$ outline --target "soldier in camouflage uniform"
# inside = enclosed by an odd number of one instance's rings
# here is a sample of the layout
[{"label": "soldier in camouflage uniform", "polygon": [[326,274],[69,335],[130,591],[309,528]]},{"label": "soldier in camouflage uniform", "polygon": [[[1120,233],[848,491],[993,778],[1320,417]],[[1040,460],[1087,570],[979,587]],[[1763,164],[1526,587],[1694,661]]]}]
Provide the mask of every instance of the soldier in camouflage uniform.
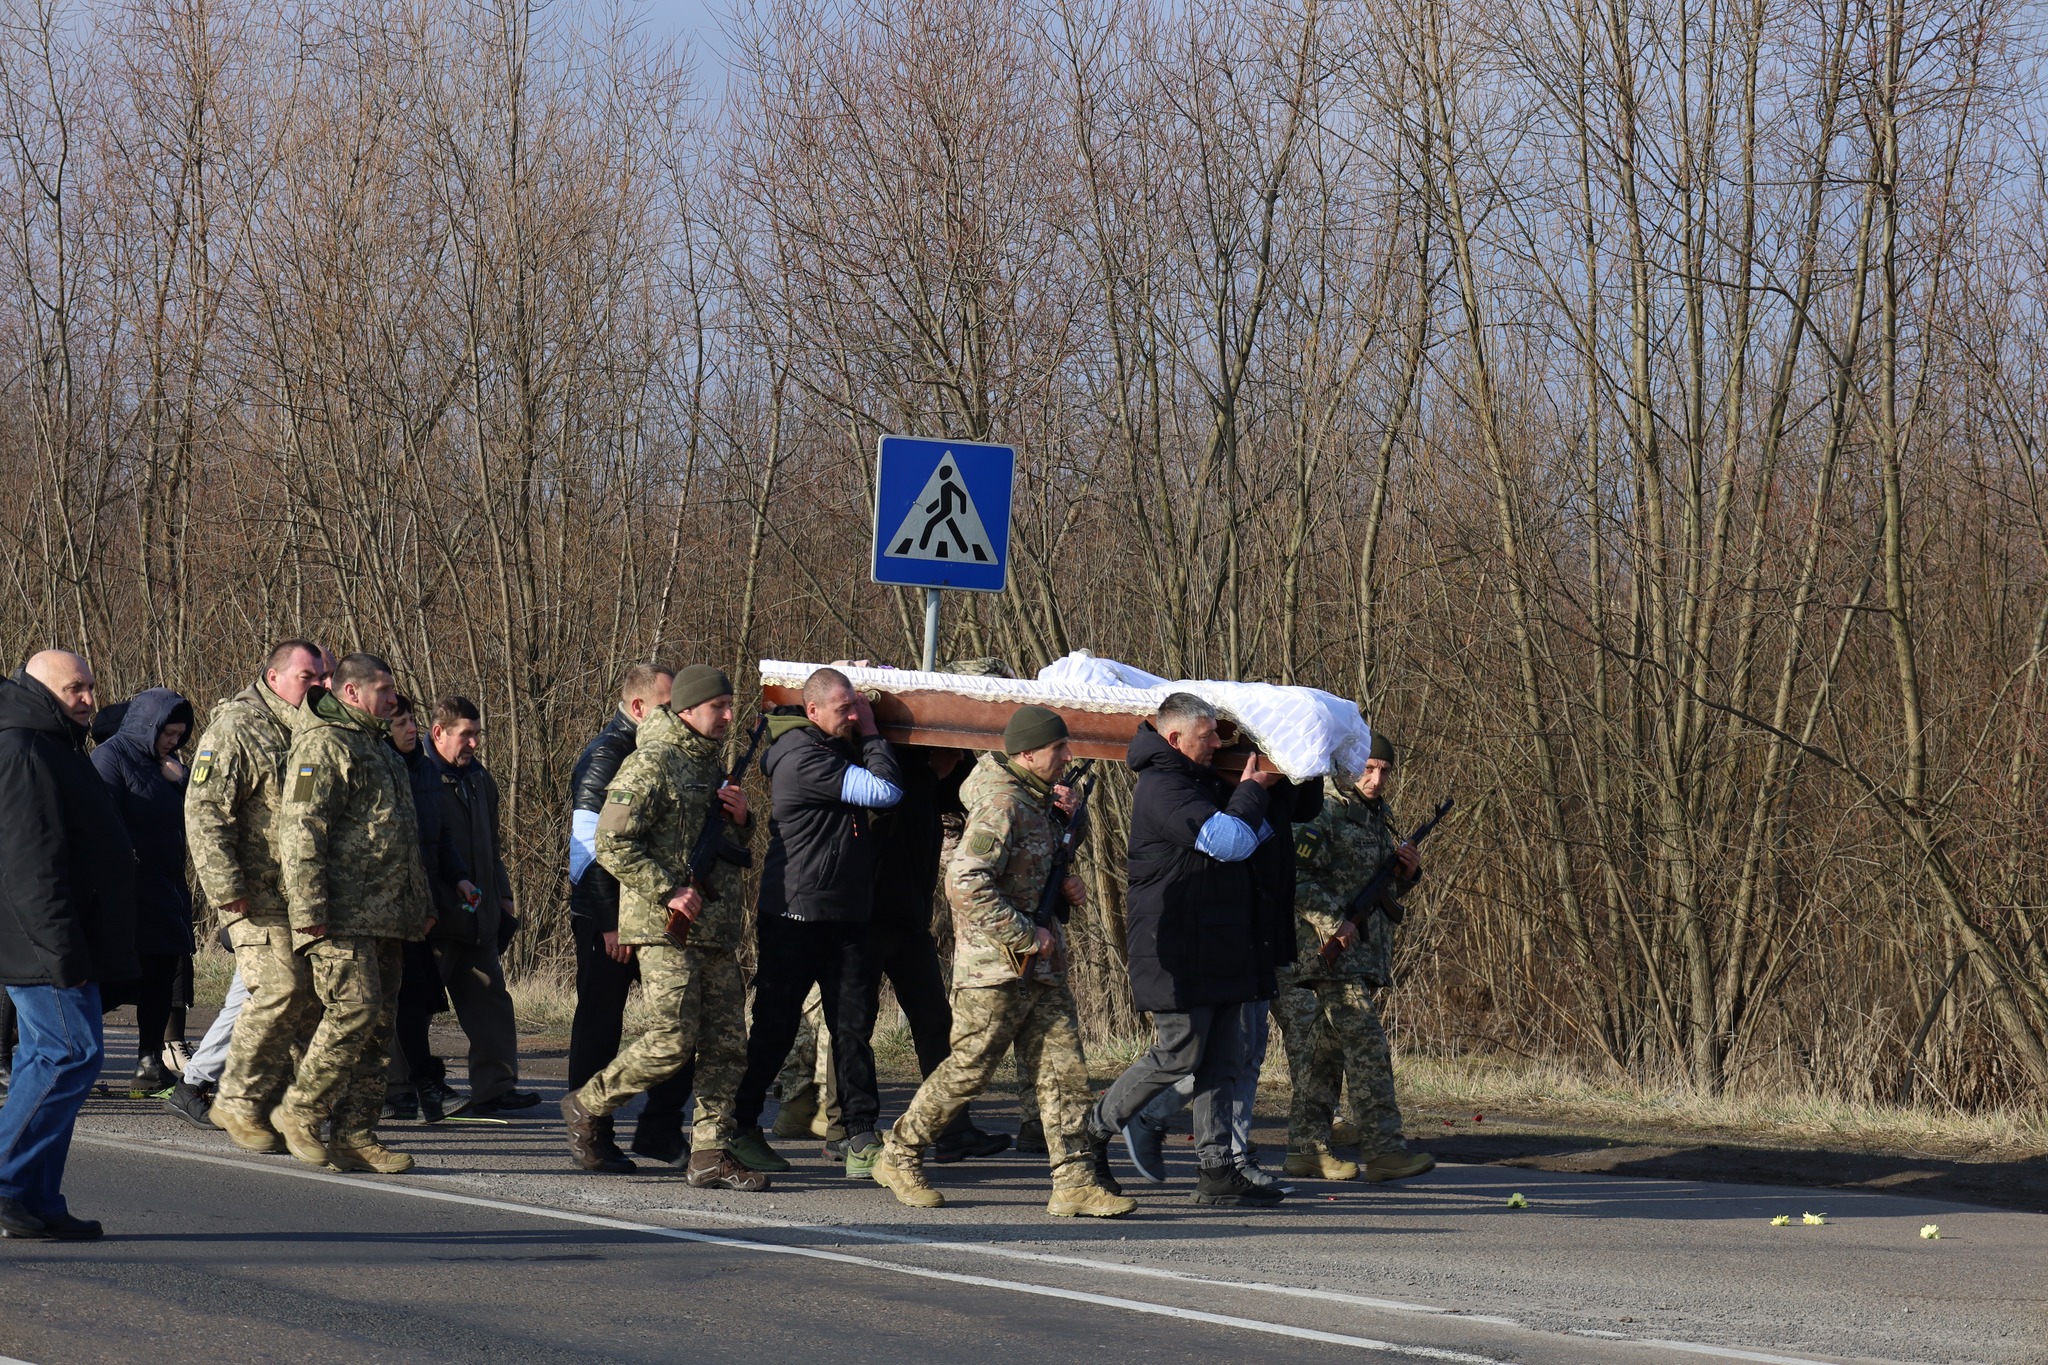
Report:
[{"label": "soldier in camouflage uniform", "polygon": [[[747,928],[741,866],[727,858],[716,859],[709,874],[710,895],[691,877],[690,860],[715,806],[743,845],[753,828],[743,791],[726,783],[720,749],[734,717],[732,686],[723,672],[699,664],[675,675],[671,703],[649,713],[639,724],[636,747],[608,786],[597,831],[597,860],[620,883],[619,942],[634,946],[652,1024],[605,1068],[561,1102],[573,1155],[584,1169],[599,1169],[596,1139],[617,1108],[680,1071],[694,1054],[697,1113],[687,1177],[690,1185],[760,1192],[769,1188],[768,1176],[742,1167],[726,1149],[733,1135],[733,1100],[746,1061],[746,982],[737,958]],[[676,911],[688,919],[686,945],[678,949],[665,930]]]},{"label": "soldier in camouflage uniform", "polygon": [[[1378,1182],[1421,1174],[1433,1168],[1434,1157],[1406,1150],[1387,1041],[1372,992],[1391,987],[1392,926],[1383,914],[1372,914],[1362,926],[1344,919],[1351,899],[1397,845],[1381,790],[1395,758],[1391,744],[1376,732],[1365,772],[1354,786],[1328,777],[1322,813],[1296,831],[1297,881],[1296,918],[1298,953],[1294,967],[1283,970],[1275,1008],[1283,1028],[1292,1086],[1287,1175],[1348,1181],[1361,1173],[1357,1164],[1337,1158],[1329,1149],[1333,1114],[1341,1082],[1348,1074],[1366,1179]],[[1346,945],[1332,966],[1323,965],[1321,947],[1334,936]],[[1419,868],[1413,849],[1403,844],[1398,852],[1409,876]]]},{"label": "soldier in camouflage uniform", "polygon": [[[1118,1217],[1133,1210],[1136,1203],[1099,1186],[1085,1124],[1091,1096],[1072,995],[1065,982],[1065,926],[1038,924],[1036,911],[1051,871],[1059,835],[1051,814],[1055,782],[1071,758],[1066,726],[1056,712],[1028,705],[1015,713],[1005,731],[1005,756],[984,754],[961,790],[968,820],[945,879],[955,930],[952,1052],[920,1088],[890,1132],[872,1175],[912,1207],[939,1207],[944,1198],[924,1180],[921,1155],[971,1099],[980,1093],[1013,1042],[1024,1067],[1035,1073],[1055,1187],[1047,1211],[1057,1216]],[[1079,878],[1069,877],[1063,890],[1070,904],[1081,904],[1085,893]]]},{"label": "soldier in camouflage uniform", "polygon": [[[311,692],[291,742],[279,826],[282,881],[294,941],[309,962],[313,985],[324,1013],[272,1122],[298,1160],[348,1171],[404,1172],[414,1164],[410,1156],[385,1148],[374,1134],[384,1101],[388,1055],[402,972],[402,944],[425,936],[431,913],[410,778],[400,754],[385,741],[398,696],[389,666],[374,655],[351,654],[337,664],[334,692]],[[334,1137],[323,1144],[318,1126],[331,1117]]]},{"label": "soldier in camouflage uniform", "polygon": [[308,961],[293,951],[280,875],[276,825],[292,731],[309,684],[326,669],[321,649],[307,640],[287,640],[272,649],[263,679],[214,707],[197,747],[185,800],[185,823],[191,856],[203,894],[221,916],[248,999],[235,1019],[209,1118],[239,1146],[264,1153],[284,1149],[267,1116],[291,1074],[291,1051],[317,1008]]}]

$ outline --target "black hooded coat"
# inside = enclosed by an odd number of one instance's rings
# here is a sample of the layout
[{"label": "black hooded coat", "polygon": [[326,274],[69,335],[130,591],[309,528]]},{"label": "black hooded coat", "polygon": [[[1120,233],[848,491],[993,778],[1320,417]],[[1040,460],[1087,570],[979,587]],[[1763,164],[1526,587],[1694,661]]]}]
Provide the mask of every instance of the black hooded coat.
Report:
[{"label": "black hooded coat", "polygon": [[1274,971],[1257,929],[1258,897],[1252,863],[1216,860],[1195,847],[1205,823],[1221,810],[1257,829],[1267,820],[1267,793],[1255,782],[1229,783],[1209,769],[1195,767],[1147,722],[1141,725],[1129,748],[1127,763],[1137,775],[1128,844],[1127,961],[1135,1007],[1142,1011],[1185,1011],[1196,1006],[1237,1004],[1271,996]]},{"label": "black hooded coat", "polygon": [[193,709],[187,700],[171,689],[151,688],[127,701],[116,733],[92,751],[91,760],[112,797],[135,856],[135,951],[143,956],[180,956],[194,953],[192,896],[187,875],[187,847],[183,808],[187,782],[184,773],[171,777],[155,748],[164,726],[185,724],[187,741],[193,735]]},{"label": "black hooded coat", "polygon": [[140,970],[135,951],[134,854],[118,810],[85,749],[87,730],[70,719],[49,689],[23,673],[0,683],[0,985],[70,987],[136,977]]}]

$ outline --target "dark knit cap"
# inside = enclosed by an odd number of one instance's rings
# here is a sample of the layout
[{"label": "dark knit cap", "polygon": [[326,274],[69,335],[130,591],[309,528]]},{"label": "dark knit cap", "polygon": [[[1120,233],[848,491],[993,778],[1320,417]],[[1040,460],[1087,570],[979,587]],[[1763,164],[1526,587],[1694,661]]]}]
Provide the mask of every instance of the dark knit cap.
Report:
[{"label": "dark knit cap", "polygon": [[1371,734],[1369,758],[1392,764],[1395,760],[1395,750],[1390,740],[1382,733],[1375,729]]},{"label": "dark knit cap", "polygon": [[678,712],[692,708],[719,697],[732,694],[734,689],[727,675],[722,671],[708,665],[697,664],[684,668],[673,678],[671,708]]},{"label": "dark knit cap", "polygon": [[1011,756],[1041,748],[1067,738],[1069,734],[1067,724],[1059,714],[1042,705],[1024,705],[1014,713],[1004,729],[1005,754]]}]

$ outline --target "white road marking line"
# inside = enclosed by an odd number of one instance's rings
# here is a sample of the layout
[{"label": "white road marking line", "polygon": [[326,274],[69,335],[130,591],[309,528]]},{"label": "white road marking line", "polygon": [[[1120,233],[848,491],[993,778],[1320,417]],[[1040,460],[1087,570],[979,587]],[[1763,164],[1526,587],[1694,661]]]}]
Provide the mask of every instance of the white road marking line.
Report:
[{"label": "white road marking line", "polygon": [[[1509,1365],[1490,1357],[1419,1345],[1405,1345],[1139,1300],[927,1268],[847,1253],[730,1237],[565,1210],[315,1170],[255,1157],[223,1156],[167,1141],[148,1142],[75,1134],[74,1142],[394,1194],[768,1254],[792,1255],[925,1278],[1072,1301],[1355,1348],[1472,1365]],[[853,1239],[1018,1260],[1310,1300],[1344,1302],[1367,1308],[1505,1326],[1540,1336],[1581,1335],[1688,1354],[1774,1365],[1831,1365],[1820,1358],[1791,1356],[1671,1339],[1638,1338],[1588,1328],[1556,1333],[1509,1318],[1295,1286],[1207,1277],[1156,1267],[1130,1265],[978,1243],[936,1240],[842,1225],[809,1223],[671,1205],[674,1215],[766,1229],[828,1234]]]},{"label": "white road marking line", "polygon": [[333,1173],[189,1151],[169,1144],[148,1144],[76,1134],[73,1142],[242,1170],[253,1171],[426,1200],[771,1255],[785,1255],[976,1287],[1062,1300],[1326,1344],[1463,1365],[1513,1365],[1493,1357],[1420,1345],[1409,1345],[1152,1302],[902,1264],[854,1254],[711,1234],[547,1207],[369,1180]]}]

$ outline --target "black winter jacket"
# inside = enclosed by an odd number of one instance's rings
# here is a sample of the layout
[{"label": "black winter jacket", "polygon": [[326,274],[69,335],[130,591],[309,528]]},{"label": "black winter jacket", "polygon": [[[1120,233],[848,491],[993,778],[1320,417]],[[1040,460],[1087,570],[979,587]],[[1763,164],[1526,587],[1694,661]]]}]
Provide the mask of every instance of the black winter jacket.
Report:
[{"label": "black winter jacket", "polygon": [[1224,863],[1196,849],[1204,823],[1221,809],[1257,830],[1267,818],[1267,793],[1258,783],[1245,781],[1226,794],[1224,780],[1178,753],[1147,721],[1132,740],[1127,761],[1137,776],[1128,849],[1127,947],[1134,1004],[1140,1011],[1184,1011],[1196,1006],[1244,1003],[1271,993],[1272,968],[1256,934],[1257,900],[1251,862]]},{"label": "black winter jacket", "polygon": [[903,798],[897,806],[874,813],[871,824],[876,846],[873,922],[930,931],[944,842],[944,816],[964,813],[959,793],[974,764],[964,756],[943,779],[930,767],[930,750],[915,746],[898,754]]},{"label": "black winter jacket", "polygon": [[183,809],[187,778],[168,776],[155,748],[163,727],[183,723],[188,741],[192,737],[193,709],[187,700],[170,689],[151,688],[125,703],[118,731],[90,754],[92,763],[107,786],[135,854],[135,947],[139,955],[186,956],[194,953],[192,896],[187,876],[187,845]]},{"label": "black winter jacket", "polygon": [[47,689],[23,672],[0,684],[0,985],[71,987],[138,977],[141,969],[135,953],[134,852],[111,796],[85,751],[86,729],[74,723]]},{"label": "black winter jacket", "polygon": [[430,743],[424,731],[411,754],[398,751],[406,766],[415,807],[422,861],[427,873],[436,920],[442,920],[455,913],[469,913],[456,888],[458,882],[471,879],[454,834],[446,821],[443,809],[441,768],[429,752]]},{"label": "black winter jacket", "polygon": [[[465,905],[459,913],[438,921],[431,938],[466,944],[497,945],[505,941],[514,925],[504,920],[501,901],[512,896],[510,876],[503,862],[500,833],[500,793],[493,774],[478,760],[462,768],[451,767],[425,744],[421,745],[422,767],[433,769],[437,776],[439,814],[480,896],[479,908],[472,914]],[[452,904],[461,902],[450,882],[447,893]]]},{"label": "black winter jacket", "polygon": [[876,735],[855,741],[834,740],[805,719],[775,715],[768,721],[773,741],[761,761],[770,783],[772,811],[769,843],[763,864],[758,913],[809,922],[865,923],[871,919],[876,862],[869,810],[841,800],[842,783],[849,768],[860,765],[876,777],[902,788],[903,777],[888,741]]},{"label": "black winter jacket", "polygon": [[[637,724],[624,710],[616,710],[601,731],[585,745],[574,765],[571,778],[572,812],[584,812],[594,817],[601,814],[607,788],[626,758],[637,749]],[[593,860],[570,890],[570,914],[587,922],[589,929],[604,933],[617,930],[619,889],[616,878]]]},{"label": "black winter jacket", "polygon": [[1297,955],[1295,920],[1296,857],[1292,826],[1307,823],[1320,813],[1323,803],[1323,784],[1319,778],[1299,785],[1283,779],[1267,790],[1267,821],[1274,835],[1259,846],[1250,860],[1258,901],[1255,932],[1264,961],[1272,970],[1292,965]]}]

